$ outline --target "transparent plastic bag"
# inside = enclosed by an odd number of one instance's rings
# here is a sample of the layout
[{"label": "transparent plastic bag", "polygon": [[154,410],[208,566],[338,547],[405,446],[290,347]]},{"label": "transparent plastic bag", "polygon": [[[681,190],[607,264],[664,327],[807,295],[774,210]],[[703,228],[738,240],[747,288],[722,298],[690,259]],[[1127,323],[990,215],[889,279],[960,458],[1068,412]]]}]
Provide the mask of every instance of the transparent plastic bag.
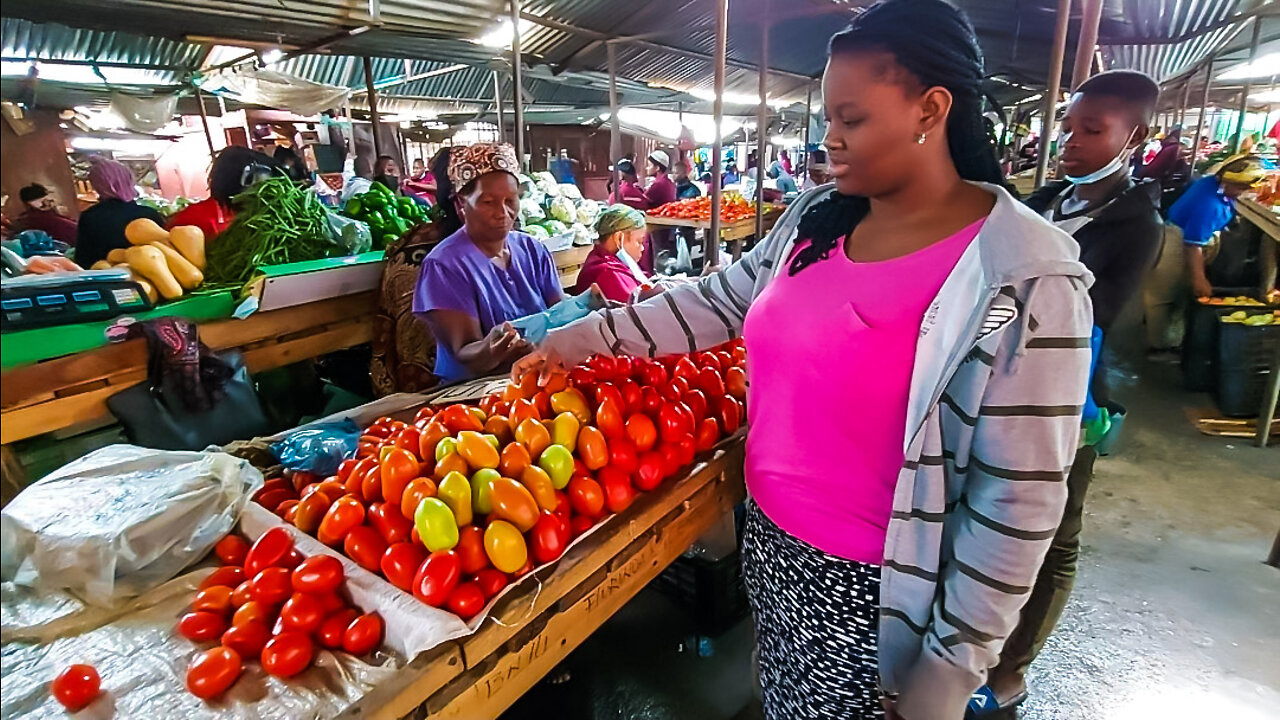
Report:
[{"label": "transparent plastic bag", "polygon": [[334,240],[345,248],[348,254],[354,255],[370,251],[373,246],[372,235],[368,225],[362,221],[332,212],[328,212],[328,225]]},{"label": "transparent plastic bag", "polygon": [[125,445],[113,445],[94,452],[59,469],[23,490],[0,514],[0,554],[3,580],[44,592],[67,590],[90,604],[106,606],[121,598],[136,596],[171,579],[203,556],[232,528],[253,493],[264,483],[261,473],[245,461],[220,452],[170,452]]},{"label": "transparent plastic bag", "polygon": [[346,455],[353,454],[357,447],[360,430],[352,420],[309,425],[289,433],[270,447],[285,468],[327,476],[335,474],[339,465]]}]

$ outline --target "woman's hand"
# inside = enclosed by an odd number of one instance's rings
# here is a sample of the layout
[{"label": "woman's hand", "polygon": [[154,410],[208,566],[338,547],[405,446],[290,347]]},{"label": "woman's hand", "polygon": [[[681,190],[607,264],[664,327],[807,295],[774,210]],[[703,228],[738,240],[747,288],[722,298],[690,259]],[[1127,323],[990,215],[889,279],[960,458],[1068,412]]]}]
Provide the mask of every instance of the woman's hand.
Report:
[{"label": "woman's hand", "polygon": [[503,365],[532,351],[534,346],[522,338],[517,330],[509,324],[505,322],[493,327],[483,340],[484,346],[483,353],[493,360],[493,367]]},{"label": "woman's hand", "polygon": [[520,379],[530,373],[536,373],[538,377],[537,385],[540,387],[545,386],[553,375],[563,374],[567,371],[564,361],[552,350],[543,350],[535,349],[514,363],[511,373],[512,380],[518,383]]}]

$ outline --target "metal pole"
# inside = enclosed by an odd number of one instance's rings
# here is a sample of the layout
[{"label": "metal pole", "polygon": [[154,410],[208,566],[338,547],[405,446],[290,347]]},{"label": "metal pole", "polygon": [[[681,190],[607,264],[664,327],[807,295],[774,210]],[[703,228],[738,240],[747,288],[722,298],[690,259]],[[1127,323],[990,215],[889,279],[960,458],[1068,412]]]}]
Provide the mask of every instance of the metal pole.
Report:
[{"label": "metal pole", "polygon": [[1043,185],[1048,169],[1050,145],[1050,137],[1055,119],[1056,106],[1060,90],[1071,5],[1071,0],[1058,0],[1055,30],[1051,49],[1047,88],[1043,100],[1043,118],[1038,151],[1038,160],[1033,182],[1037,188]]},{"label": "metal pole", "polygon": [[501,81],[499,73],[495,70],[493,73],[494,94],[496,109],[498,134],[500,141],[505,141],[504,103],[501,86]]},{"label": "metal pole", "polygon": [[519,28],[520,16],[520,7],[519,0],[511,0],[510,6],[511,22],[513,27],[512,52],[515,139],[514,143],[518,161],[522,169],[525,168],[525,147],[523,109],[522,57],[520,32]]},{"label": "metal pole", "polygon": [[1189,101],[1190,91],[1190,84],[1189,81],[1184,83],[1182,96],[1178,110],[1177,125],[1181,128],[1185,123],[1186,112]]},{"label": "metal pole", "polygon": [[1082,0],[1082,15],[1074,61],[1071,89],[1076,89],[1091,75],[1097,43],[1100,19],[1102,11],[1103,0]]},{"label": "metal pole", "polygon": [[704,240],[704,254],[703,261],[704,269],[718,260],[721,221],[720,210],[722,191],[721,184],[723,159],[722,138],[723,98],[726,70],[728,14],[728,0],[716,0],[716,31],[714,59],[714,86],[713,115],[715,134],[712,156],[712,179],[710,191],[711,207],[710,229]]},{"label": "metal pole", "polygon": [[[769,25],[769,4],[766,0],[764,15],[761,19],[761,46],[760,69],[758,75],[759,102],[757,112],[757,147],[755,209],[755,237],[757,242],[762,239],[764,226],[763,207],[766,156],[768,151],[768,132],[769,118],[767,100]],[[734,246],[735,259],[740,255],[741,241],[735,241]]]},{"label": "metal pole", "polygon": [[617,92],[616,57],[616,46],[612,43],[607,43],[607,58],[609,77],[610,131],[610,139],[611,185],[613,195],[617,198],[621,197],[619,188],[620,180],[620,174],[617,164],[621,157],[620,121],[618,116],[619,106]]},{"label": "metal pole", "polygon": [[[1236,139],[1234,151],[1238,153],[1242,145],[1244,136],[1244,123],[1246,116],[1248,99],[1252,86],[1252,78],[1247,78],[1242,91],[1236,126]],[[1258,18],[1254,18],[1251,38],[1249,62],[1253,64],[1257,55],[1261,26],[1261,22]]]},{"label": "metal pole", "polygon": [[211,158],[215,155],[216,151],[210,129],[206,110],[204,104],[204,99],[203,94],[200,88],[196,85],[195,90],[195,96],[199,106],[199,111],[202,123],[204,133],[208,146]]},{"label": "metal pole", "polygon": [[381,124],[378,108],[377,90],[375,89],[371,60],[368,56],[364,56],[362,60],[372,127],[374,152],[375,156],[373,166],[376,170],[377,158],[383,155],[380,136]]},{"label": "metal pole", "polygon": [[803,130],[804,155],[806,174],[810,166],[810,153],[809,148],[811,140],[810,134],[811,120],[812,90],[812,82],[806,84],[806,101],[805,122]]}]

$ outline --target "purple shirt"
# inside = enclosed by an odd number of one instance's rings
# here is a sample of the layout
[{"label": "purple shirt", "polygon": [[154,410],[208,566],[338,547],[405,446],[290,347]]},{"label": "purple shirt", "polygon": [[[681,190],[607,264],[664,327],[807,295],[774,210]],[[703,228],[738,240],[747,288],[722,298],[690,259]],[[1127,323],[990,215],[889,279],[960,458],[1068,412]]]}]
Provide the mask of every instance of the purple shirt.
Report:
[{"label": "purple shirt", "polygon": [[[535,238],[520,232],[510,232],[506,241],[511,256],[505,270],[479,250],[463,228],[444,240],[431,251],[423,262],[413,301],[413,312],[420,315],[433,310],[451,310],[463,312],[478,319],[483,334],[502,323],[543,311],[563,296],[556,267],[550,252]],[[435,372],[446,383],[468,378],[471,374],[455,357],[451,348],[438,338]]]}]

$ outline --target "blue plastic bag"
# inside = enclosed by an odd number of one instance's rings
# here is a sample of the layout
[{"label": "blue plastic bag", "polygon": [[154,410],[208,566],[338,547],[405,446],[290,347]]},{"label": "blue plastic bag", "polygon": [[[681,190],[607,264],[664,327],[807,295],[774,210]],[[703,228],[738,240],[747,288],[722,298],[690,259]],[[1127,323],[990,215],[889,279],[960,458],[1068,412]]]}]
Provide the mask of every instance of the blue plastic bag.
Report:
[{"label": "blue plastic bag", "polygon": [[536,345],[545,339],[549,331],[569,324],[591,313],[590,303],[592,299],[590,290],[573,297],[568,297],[543,312],[510,321],[511,325],[519,332],[524,339]]},{"label": "blue plastic bag", "polygon": [[344,458],[354,453],[357,448],[360,430],[353,420],[345,419],[337,422],[321,423],[298,429],[272,445],[272,450],[284,467],[295,470],[309,472],[323,477],[333,475]]}]

